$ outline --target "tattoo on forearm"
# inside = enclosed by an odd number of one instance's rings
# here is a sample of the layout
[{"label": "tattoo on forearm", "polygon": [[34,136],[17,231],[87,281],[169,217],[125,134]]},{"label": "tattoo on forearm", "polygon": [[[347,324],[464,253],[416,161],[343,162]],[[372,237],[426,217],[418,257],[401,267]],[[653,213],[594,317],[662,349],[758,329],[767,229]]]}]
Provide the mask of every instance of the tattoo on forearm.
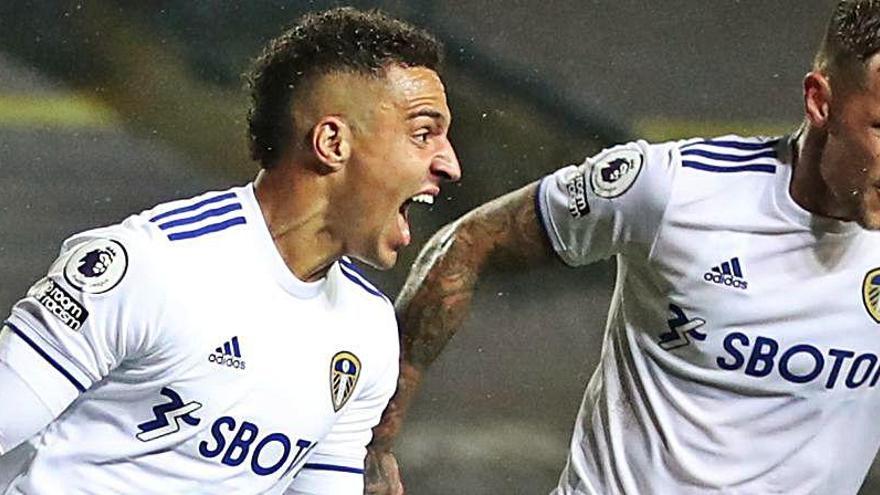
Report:
[{"label": "tattoo on forearm", "polygon": [[374,430],[372,449],[388,450],[399,431],[405,414],[421,381],[423,370],[434,361],[465,319],[481,271],[487,263],[531,262],[552,259],[552,250],[540,228],[534,204],[537,184],[531,185],[490,202],[442,229],[429,240],[417,259],[396,302],[398,317],[402,327],[402,360],[397,392],[385,411],[380,423]]},{"label": "tattoo on forearm", "polygon": [[498,264],[520,263],[549,258],[550,249],[540,229],[534,205],[534,197],[537,187],[533,184],[486,204],[438,232],[429,242],[418,258],[397,302],[398,312],[403,330],[403,347],[406,358],[410,363],[423,368],[430,365],[462,323],[467,313],[481,271],[488,261]]}]

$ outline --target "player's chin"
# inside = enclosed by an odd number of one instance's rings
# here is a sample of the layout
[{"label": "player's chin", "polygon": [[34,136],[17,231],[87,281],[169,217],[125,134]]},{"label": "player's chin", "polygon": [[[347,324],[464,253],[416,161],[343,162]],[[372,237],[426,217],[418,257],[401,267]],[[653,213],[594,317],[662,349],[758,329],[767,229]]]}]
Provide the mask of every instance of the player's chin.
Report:
[{"label": "player's chin", "polygon": [[869,194],[865,194],[860,217],[858,222],[864,229],[875,231],[880,231],[880,188],[872,187]]},{"label": "player's chin", "polygon": [[400,248],[396,249],[390,246],[381,246],[368,255],[358,257],[359,259],[373,268],[379,270],[390,270],[395,266],[398,259],[398,251]]},{"label": "player's chin", "polygon": [[867,230],[876,231],[880,231],[880,212],[876,211],[870,211],[865,213],[858,223],[859,223],[861,227]]}]

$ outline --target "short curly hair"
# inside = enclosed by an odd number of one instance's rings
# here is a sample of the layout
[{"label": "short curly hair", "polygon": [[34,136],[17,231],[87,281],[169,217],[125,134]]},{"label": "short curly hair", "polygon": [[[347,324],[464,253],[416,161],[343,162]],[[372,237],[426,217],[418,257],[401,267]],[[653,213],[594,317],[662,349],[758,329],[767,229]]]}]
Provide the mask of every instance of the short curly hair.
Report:
[{"label": "short curly hair", "polygon": [[382,77],[389,66],[424,67],[439,72],[442,61],[443,46],[435,37],[423,30],[391,17],[377,10],[365,11],[344,7],[305,15],[292,27],[268,43],[261,54],[255,60],[247,77],[252,103],[248,116],[249,144],[252,158],[267,170],[275,166],[285,151],[294,130],[292,108],[295,93],[318,76],[336,72],[351,72],[373,77]]},{"label": "short curly hair", "polygon": [[846,83],[864,84],[866,74],[865,70],[868,60],[880,51],[880,0],[840,0],[834,9],[821,45],[814,62],[814,68],[833,78],[837,76]]}]

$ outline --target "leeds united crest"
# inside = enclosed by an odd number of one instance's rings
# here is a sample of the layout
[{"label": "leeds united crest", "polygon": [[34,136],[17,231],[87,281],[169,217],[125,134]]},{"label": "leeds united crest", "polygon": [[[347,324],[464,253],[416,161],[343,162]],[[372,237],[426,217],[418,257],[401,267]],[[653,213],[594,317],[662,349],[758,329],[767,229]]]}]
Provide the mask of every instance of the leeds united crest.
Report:
[{"label": "leeds united crest", "polygon": [[358,358],[354,354],[344,351],[335,354],[331,361],[330,385],[331,389],[331,397],[335,413],[340,410],[350,398],[355,387],[361,371],[361,364]]},{"label": "leeds united crest", "polygon": [[869,314],[876,323],[880,323],[880,266],[868,272],[863,282],[862,292],[864,305]]}]

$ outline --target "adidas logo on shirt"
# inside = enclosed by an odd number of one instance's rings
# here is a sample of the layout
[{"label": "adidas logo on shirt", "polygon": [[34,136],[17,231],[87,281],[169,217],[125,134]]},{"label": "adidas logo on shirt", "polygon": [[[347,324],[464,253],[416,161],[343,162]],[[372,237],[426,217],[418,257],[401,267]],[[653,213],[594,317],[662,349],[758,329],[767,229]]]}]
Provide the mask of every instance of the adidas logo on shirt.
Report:
[{"label": "adidas logo on shirt", "polygon": [[741,266],[738,257],[734,257],[729,260],[724,262],[717,266],[712,267],[709,271],[704,274],[704,280],[720,285],[728,286],[744,290],[748,288],[748,283],[744,278]]},{"label": "adidas logo on shirt", "polygon": [[234,336],[231,340],[224,342],[222,346],[216,348],[213,353],[209,355],[208,360],[209,362],[228,367],[238,369],[245,369],[245,362],[242,358],[238,337]]}]

